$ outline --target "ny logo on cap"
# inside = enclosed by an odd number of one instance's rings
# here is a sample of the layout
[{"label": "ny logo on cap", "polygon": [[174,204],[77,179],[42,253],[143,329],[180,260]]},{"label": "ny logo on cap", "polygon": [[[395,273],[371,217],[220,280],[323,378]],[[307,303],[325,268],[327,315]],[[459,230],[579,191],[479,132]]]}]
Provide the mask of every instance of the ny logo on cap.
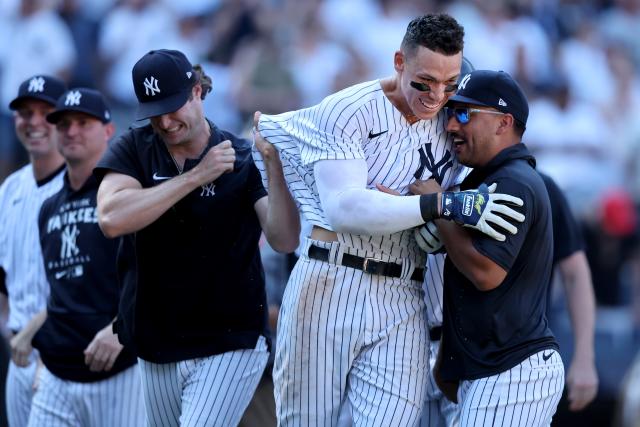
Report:
[{"label": "ny logo on cap", "polygon": [[467,84],[469,81],[471,77],[471,74],[467,74],[462,80],[459,85],[458,88],[461,89],[465,89]]},{"label": "ny logo on cap", "polygon": [[144,82],[143,82],[145,89],[145,93],[147,96],[152,95],[150,96],[155,96],[155,94],[160,92],[160,89],[158,87],[158,81],[155,77],[151,76],[150,78],[145,78]]},{"label": "ny logo on cap", "polygon": [[80,101],[82,94],[78,91],[72,91],[67,94],[65,101],[65,106],[76,106],[80,105]]},{"label": "ny logo on cap", "polygon": [[44,90],[45,80],[41,77],[33,77],[29,82],[28,91],[31,92],[43,92]]}]

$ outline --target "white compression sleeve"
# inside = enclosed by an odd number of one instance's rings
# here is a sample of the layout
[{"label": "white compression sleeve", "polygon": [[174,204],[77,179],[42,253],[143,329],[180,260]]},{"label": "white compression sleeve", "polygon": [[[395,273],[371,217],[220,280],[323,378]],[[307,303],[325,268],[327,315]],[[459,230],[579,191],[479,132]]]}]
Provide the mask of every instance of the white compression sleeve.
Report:
[{"label": "white compression sleeve", "polygon": [[420,196],[395,196],[378,191],[366,189],[367,177],[367,168],[366,161],[361,159],[352,160],[324,160],[314,163],[314,174],[321,204],[327,219],[332,226],[334,231],[354,234],[373,235],[382,235],[394,233],[420,225],[424,223],[420,208]]}]

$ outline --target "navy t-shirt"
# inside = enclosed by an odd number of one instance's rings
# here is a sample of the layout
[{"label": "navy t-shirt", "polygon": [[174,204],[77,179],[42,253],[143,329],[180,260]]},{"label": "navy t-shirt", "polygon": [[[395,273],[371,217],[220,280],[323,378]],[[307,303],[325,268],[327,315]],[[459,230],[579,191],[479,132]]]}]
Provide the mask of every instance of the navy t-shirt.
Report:
[{"label": "navy t-shirt", "polygon": [[504,280],[496,289],[481,292],[456,268],[449,256],[445,262],[444,277],[443,341],[442,379],[453,381],[475,379],[494,375],[512,368],[534,353],[544,349],[557,348],[557,343],[548,326],[546,315],[547,292],[551,273],[553,240],[549,199],[542,179],[535,170],[535,161],[523,144],[518,144],[502,151],[485,167],[475,168],[463,182],[461,188],[466,189],[476,188],[483,183],[490,185],[497,182],[497,192],[509,194],[521,198],[525,205],[518,209],[526,215],[525,223],[517,223],[518,232],[514,235],[506,233],[506,242],[499,242],[475,230],[471,231],[473,244],[476,250],[493,261],[508,272]]},{"label": "navy t-shirt", "polygon": [[[130,286],[135,286],[135,302],[123,316],[124,323],[128,325],[139,356],[151,362],[164,363],[203,357],[239,349],[255,348],[259,336],[266,334],[266,301],[263,271],[257,246],[262,230],[253,204],[266,195],[259,173],[252,160],[250,143],[218,128],[210,122],[211,134],[207,147],[198,159],[186,159],[184,173],[195,167],[209,149],[225,140],[231,140],[236,156],[233,172],[222,175],[212,183],[197,188],[178,202],[151,224],[135,233],[135,284],[131,275],[121,275]],[[135,129],[131,129],[113,143],[94,171],[99,180],[110,170],[133,177],[145,188],[159,185],[179,172],[163,141],[154,134],[151,125]]]},{"label": "navy t-shirt", "polygon": [[51,289],[47,307],[47,319],[34,338],[34,345],[39,351],[44,364],[53,374],[63,379],[80,382],[91,382],[111,377],[136,363],[135,355],[126,346],[120,354],[110,372],[91,372],[85,362],[83,352],[98,332],[113,321],[117,314],[120,296],[116,278],[116,257],[118,240],[108,239],[104,236],[97,223],[96,198],[98,186],[95,178],[91,175],[80,190],[73,191],[65,174],[63,189],[42,203],[39,218],[40,240],[47,278]]}]

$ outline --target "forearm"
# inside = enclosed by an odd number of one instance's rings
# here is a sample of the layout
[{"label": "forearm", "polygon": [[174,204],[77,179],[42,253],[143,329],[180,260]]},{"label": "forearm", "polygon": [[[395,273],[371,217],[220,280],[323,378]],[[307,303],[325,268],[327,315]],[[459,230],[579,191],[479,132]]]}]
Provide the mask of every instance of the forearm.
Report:
[{"label": "forearm", "polygon": [[586,257],[583,251],[579,251],[562,260],[559,266],[563,281],[574,337],[574,358],[583,358],[588,361],[592,361],[594,357],[595,297],[593,291],[591,276]]},{"label": "forearm", "polygon": [[159,185],[150,188],[132,187],[116,189],[109,187],[108,174],[98,192],[98,218],[100,227],[107,237],[116,237],[135,232],[151,224],[179,201],[195,189],[199,185],[191,171],[172,178]]},{"label": "forearm", "polygon": [[268,182],[268,192],[269,192],[266,218],[263,230],[268,241],[272,248],[278,252],[289,253],[294,251],[299,244],[300,226],[300,219],[297,207],[293,198],[286,184],[282,168],[279,162],[270,161],[269,159],[265,159],[265,165]]},{"label": "forearm", "polygon": [[32,318],[30,320],[25,326],[19,333],[24,337],[31,341],[35,335],[45,322],[47,318],[47,310],[45,309],[38,313]]},{"label": "forearm", "polygon": [[478,252],[473,245],[471,236],[468,230],[452,222],[444,220],[437,220],[436,223],[440,237],[447,251],[447,255],[456,267],[478,290],[487,291],[495,288],[500,285],[506,276],[506,271],[498,266],[488,258]]}]

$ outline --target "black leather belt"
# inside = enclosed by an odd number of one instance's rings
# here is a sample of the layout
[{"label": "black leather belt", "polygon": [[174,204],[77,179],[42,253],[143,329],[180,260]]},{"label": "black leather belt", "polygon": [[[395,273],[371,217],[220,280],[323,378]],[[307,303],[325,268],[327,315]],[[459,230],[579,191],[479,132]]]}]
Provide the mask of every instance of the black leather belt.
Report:
[{"label": "black leather belt", "polygon": [[[366,258],[344,253],[342,259],[341,265],[352,268],[364,271],[370,274],[400,278],[402,274],[402,266],[399,264],[386,262],[373,258]],[[309,259],[310,258],[325,262],[329,260],[329,249],[319,247],[314,245],[310,245],[308,252]],[[423,268],[415,268],[413,273],[409,279],[422,282],[424,272]]]},{"label": "black leather belt", "polygon": [[441,339],[442,331],[442,327],[440,326],[435,326],[437,327],[430,328],[429,331],[430,340],[433,341],[440,341]]}]

